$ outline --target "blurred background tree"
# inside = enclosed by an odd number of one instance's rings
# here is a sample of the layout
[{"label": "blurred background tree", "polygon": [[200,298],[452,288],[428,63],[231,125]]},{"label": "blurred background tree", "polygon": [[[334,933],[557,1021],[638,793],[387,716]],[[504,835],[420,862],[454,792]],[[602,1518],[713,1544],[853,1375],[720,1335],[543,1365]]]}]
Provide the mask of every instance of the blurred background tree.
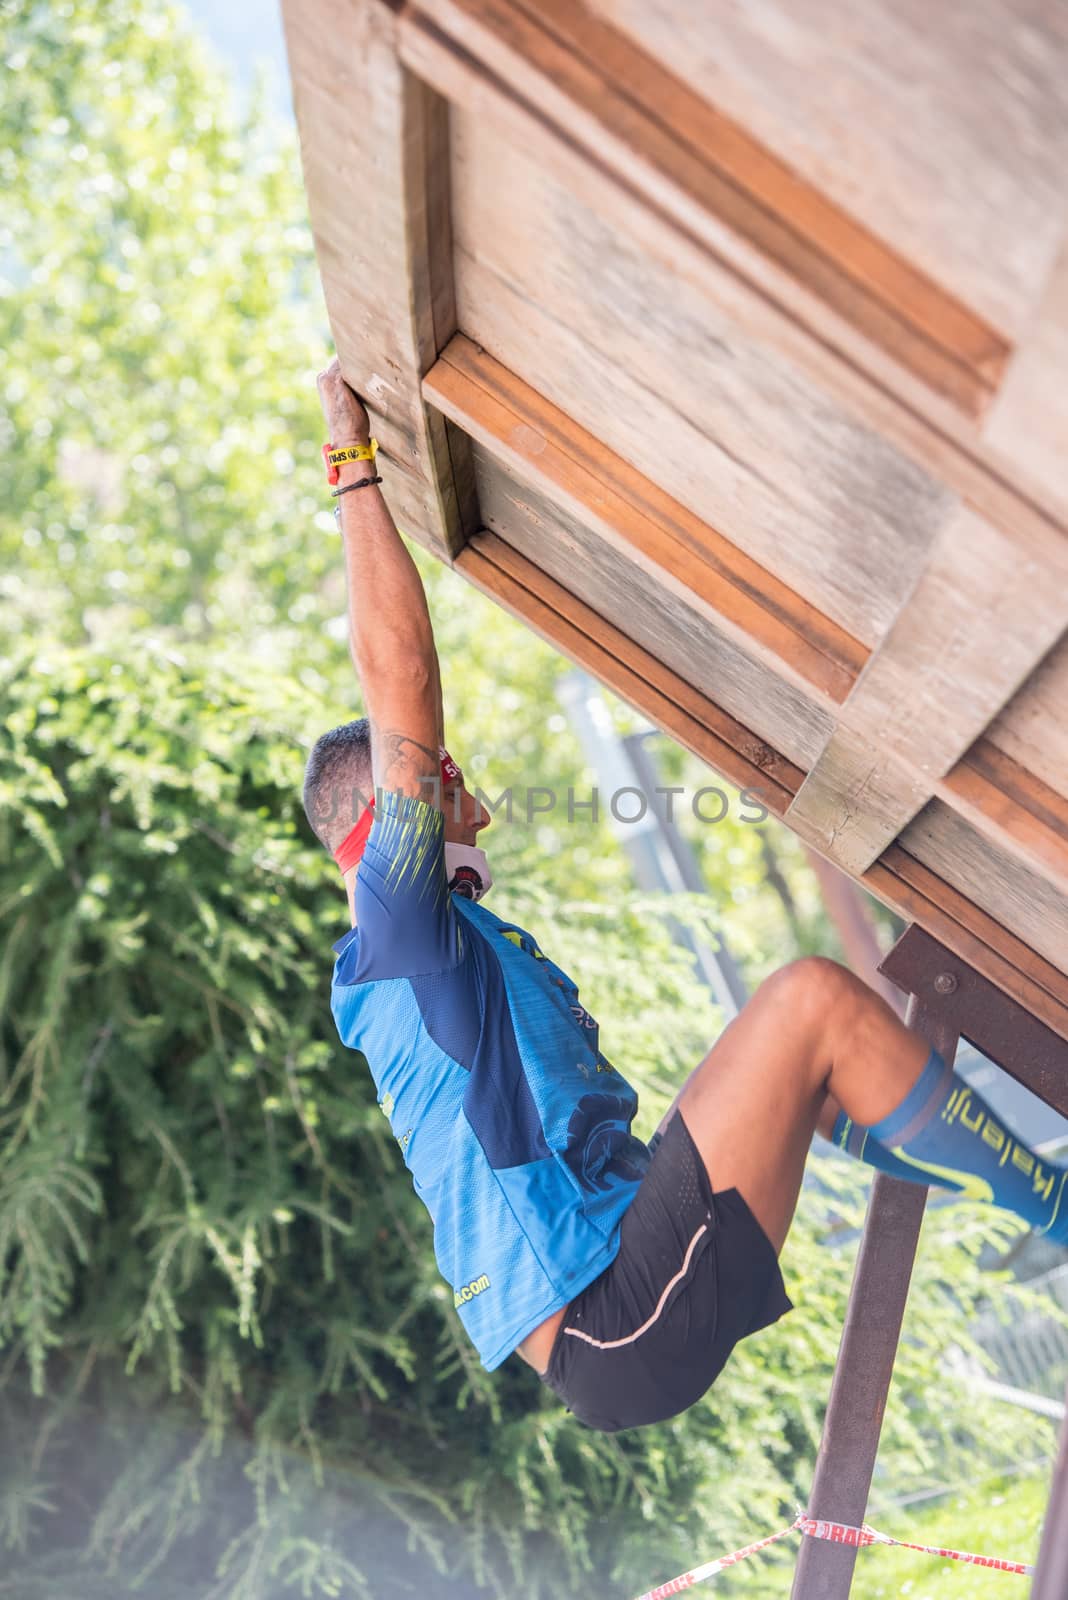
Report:
[{"label": "blurred background tree", "polygon": [[[435,1270],[429,1222],[379,1114],[363,1061],[339,1046],[327,1005],[332,943],[348,925],[341,883],[308,831],[298,803],[303,756],[319,731],[362,710],[345,648],[343,571],[322,484],[314,374],[330,355],[293,136],[255,95],[243,112],[177,12],[140,0],[70,0],[0,10],[0,176],[7,204],[0,244],[2,738],[0,747],[0,1394],[6,1446],[0,1472],[1,1595],[153,1593],[234,1600],[278,1594],[546,1596],[591,1581],[622,1597],[791,1518],[809,1482],[870,1174],[813,1157],[821,1188],[801,1206],[784,1264],[797,1313],[739,1350],[706,1401],[670,1424],[611,1439],[580,1429],[521,1362],[482,1372]],[[645,1137],[725,1021],[667,931],[668,902],[633,891],[626,859],[605,821],[523,823],[493,828],[496,909],[537,931],[601,1020],[603,1045],[642,1094],[637,1131]],[[418,550],[440,645],[450,746],[488,793],[545,782],[586,792],[595,780],[554,694],[567,662]],[[982,1454],[993,1464],[1050,1446],[1051,1425],[962,1398],[939,1364],[988,1290],[979,1251],[1021,1225],[970,1207],[930,1213],[879,1468],[921,1479]],[[687,824],[711,893],[687,911],[711,941],[724,924],[749,984],[806,950],[841,955],[797,841],[778,825],[745,826],[732,790],[729,816],[716,829]],[[718,1585],[722,1594],[782,1594],[790,1546]],[[711,779],[691,756],[661,741],[667,781],[697,787]],[[636,726],[626,706],[611,704],[621,730]]]}]

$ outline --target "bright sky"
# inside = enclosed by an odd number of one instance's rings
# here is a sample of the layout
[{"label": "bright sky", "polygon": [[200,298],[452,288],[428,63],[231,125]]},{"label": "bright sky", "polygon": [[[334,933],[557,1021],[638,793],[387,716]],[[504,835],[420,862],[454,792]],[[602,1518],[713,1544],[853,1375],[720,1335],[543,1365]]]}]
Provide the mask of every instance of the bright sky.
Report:
[{"label": "bright sky", "polygon": [[276,108],[288,117],[292,115],[288,74],[279,0],[228,0],[224,6],[217,0],[181,0],[216,54],[231,71],[235,81],[244,89],[251,85],[257,68],[266,66],[270,74]]}]

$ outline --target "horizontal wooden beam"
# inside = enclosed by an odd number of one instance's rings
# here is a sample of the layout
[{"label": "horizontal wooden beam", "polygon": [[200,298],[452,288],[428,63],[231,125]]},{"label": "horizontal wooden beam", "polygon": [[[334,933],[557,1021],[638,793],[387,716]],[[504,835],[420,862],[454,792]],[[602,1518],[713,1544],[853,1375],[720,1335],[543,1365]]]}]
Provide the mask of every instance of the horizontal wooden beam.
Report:
[{"label": "horizontal wooden beam", "polygon": [[821,703],[834,706],[846,698],[869,652],[861,643],[603,444],[477,345],[458,332],[423,381],[423,397],[497,457],[518,479],[531,483],[606,541],[619,556],[710,620],[739,647]]},{"label": "horizontal wooden beam", "polygon": [[711,219],[725,224],[782,267],[899,363],[971,416],[979,416],[994,391],[1009,351],[1005,338],[835,204],[623,33],[569,0],[411,0],[404,10],[403,47],[416,70],[440,74],[442,49],[450,49],[559,133],[559,137],[641,197],[657,226],[674,228],[706,246],[719,241]]},{"label": "horizontal wooden beam", "polygon": [[535,632],[634,705],[739,788],[757,788],[769,810],[780,816],[801,779],[801,771],[705,696],[685,682],[493,534],[485,530],[473,537],[455,562],[457,570]]},{"label": "horizontal wooden beam", "polygon": [[986,838],[1041,877],[1068,900],[1068,798],[1048,786],[986,738],[980,738],[936,788],[934,793]]},{"label": "horizontal wooden beam", "polygon": [[[621,632],[491,533],[477,533],[456,559],[457,570],[556,648],[600,680],[736,786],[759,789],[763,804],[782,821],[804,777],[801,771],[631,641]],[[923,927],[1062,1037],[1068,1040],[1068,977],[899,846],[895,845],[857,881],[885,905]]]},{"label": "horizontal wooden beam", "polygon": [[1046,878],[1021,863],[1019,859],[977,832],[961,815],[939,801],[932,801],[906,828],[895,843],[937,873],[939,877],[969,899],[975,899],[992,919],[1007,927],[1045,960],[1064,967],[1068,944],[1068,899]]}]

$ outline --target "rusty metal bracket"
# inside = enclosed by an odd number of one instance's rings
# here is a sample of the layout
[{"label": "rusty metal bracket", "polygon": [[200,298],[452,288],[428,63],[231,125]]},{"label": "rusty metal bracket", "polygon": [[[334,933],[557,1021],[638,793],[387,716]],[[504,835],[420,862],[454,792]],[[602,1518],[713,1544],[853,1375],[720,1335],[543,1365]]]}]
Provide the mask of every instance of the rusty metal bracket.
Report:
[{"label": "rusty metal bracket", "polygon": [[902,990],[932,1004],[971,1044],[1059,1113],[1068,1117],[1068,1042],[991,981],[982,976],[915,923],[905,931],[877,969]]}]

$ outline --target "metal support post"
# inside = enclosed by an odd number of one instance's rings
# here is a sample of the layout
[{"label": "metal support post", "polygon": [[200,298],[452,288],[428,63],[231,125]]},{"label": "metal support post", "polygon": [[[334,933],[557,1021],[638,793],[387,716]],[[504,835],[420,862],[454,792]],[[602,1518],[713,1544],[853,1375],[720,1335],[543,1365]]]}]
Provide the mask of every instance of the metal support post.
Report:
[{"label": "metal support post", "polygon": [[[928,1189],[878,1172],[873,1182],[808,1505],[809,1516],[859,1526],[864,1519]],[[851,1588],[857,1548],[807,1537],[800,1548],[790,1600],[847,1600]],[[959,1035],[939,1007],[913,997],[906,1012],[906,1024],[925,1036],[947,1061],[954,1060]]]},{"label": "metal support post", "polygon": [[1068,1593],[1068,1418],[1062,1423],[1058,1456],[1054,1472],[1030,1600],[1063,1600]]}]

